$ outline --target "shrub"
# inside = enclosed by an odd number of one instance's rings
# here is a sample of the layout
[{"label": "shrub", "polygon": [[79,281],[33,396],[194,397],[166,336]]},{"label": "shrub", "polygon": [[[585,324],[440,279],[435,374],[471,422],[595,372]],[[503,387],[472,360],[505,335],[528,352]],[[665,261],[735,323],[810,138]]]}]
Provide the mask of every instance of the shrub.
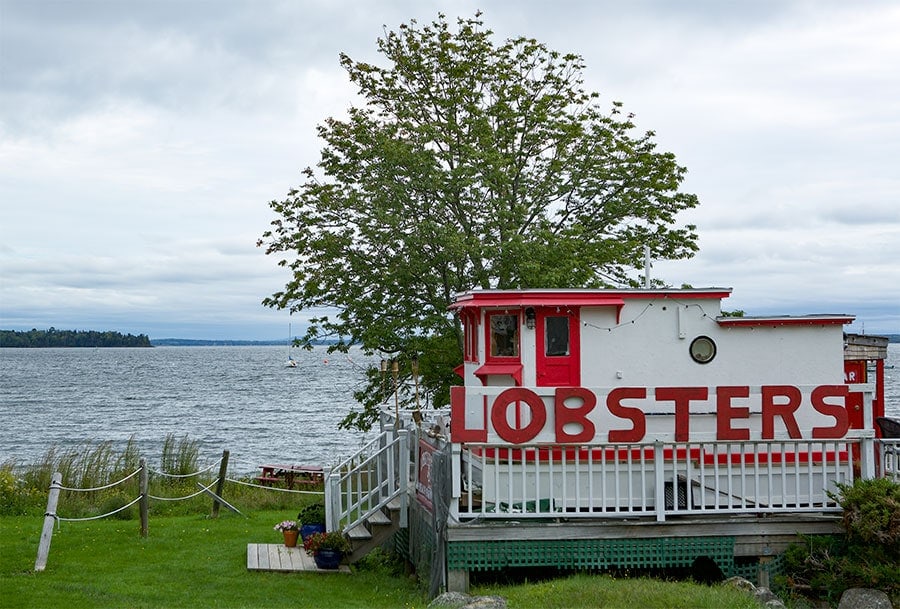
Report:
[{"label": "shrub", "polygon": [[29,512],[29,508],[40,508],[42,504],[46,504],[47,492],[41,493],[38,489],[28,486],[16,473],[15,466],[11,463],[0,464],[0,516],[6,516],[23,515]]},{"label": "shrub", "polygon": [[301,508],[297,518],[301,525],[320,524],[325,524],[326,520],[326,511],[324,503],[312,503]]},{"label": "shrub", "polygon": [[883,590],[896,601],[900,595],[900,484],[885,478],[868,480],[858,480],[852,485],[839,485],[840,495],[837,499],[844,511],[842,521],[846,533],[843,538],[817,536],[804,538],[805,543],[792,545],[785,553],[785,577],[778,580],[796,592],[819,598],[823,597],[835,604],[844,590],[854,587],[865,587]]},{"label": "shrub", "polygon": [[848,543],[860,545],[870,549],[880,548],[897,557],[900,552],[900,485],[887,478],[858,481],[852,485],[840,485],[841,495],[841,504],[844,510],[843,517],[843,525],[847,533]]},{"label": "shrub", "polygon": [[130,520],[135,518],[135,514],[137,510],[135,504],[123,509],[122,508],[132,501],[123,493],[119,492],[115,492],[108,495],[101,503],[98,511],[102,514],[108,514],[112,513],[112,518],[122,520]]}]

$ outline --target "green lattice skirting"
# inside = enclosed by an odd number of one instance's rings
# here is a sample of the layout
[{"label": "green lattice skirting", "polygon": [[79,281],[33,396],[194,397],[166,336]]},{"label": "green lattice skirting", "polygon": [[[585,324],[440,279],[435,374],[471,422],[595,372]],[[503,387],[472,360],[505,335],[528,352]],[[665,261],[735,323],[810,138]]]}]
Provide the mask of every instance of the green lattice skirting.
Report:
[{"label": "green lattice skirting", "polygon": [[734,572],[734,537],[701,537],[692,538],[549,540],[450,542],[447,549],[447,564],[449,569],[480,570],[491,570],[509,567],[527,567],[542,566],[573,569],[646,568],[689,567],[699,555],[713,559],[727,576]]}]

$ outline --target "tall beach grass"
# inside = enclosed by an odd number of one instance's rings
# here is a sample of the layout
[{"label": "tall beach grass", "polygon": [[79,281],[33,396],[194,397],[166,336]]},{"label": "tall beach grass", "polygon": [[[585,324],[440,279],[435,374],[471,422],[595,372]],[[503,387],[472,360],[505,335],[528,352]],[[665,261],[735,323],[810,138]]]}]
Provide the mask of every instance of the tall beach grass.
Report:
[{"label": "tall beach grass", "polygon": [[[72,489],[91,489],[105,487],[121,480],[125,481],[110,488],[88,492],[65,490],[60,495],[58,514],[64,517],[86,517],[115,510],[136,498],[139,493],[139,476],[130,476],[138,470],[141,457],[145,458],[149,471],[149,495],[173,500],[150,500],[151,514],[195,514],[210,510],[211,498],[204,494],[188,500],[179,500],[198,492],[198,483],[206,487],[218,477],[219,469],[213,467],[196,475],[206,464],[199,464],[199,443],[186,436],[180,437],[170,434],[164,439],[158,458],[140,454],[133,436],[121,450],[115,450],[111,442],[89,443],[73,448],[63,449],[51,447],[37,463],[23,464],[11,461],[0,464],[0,515],[14,515],[43,514],[52,477],[55,472],[62,474],[62,487]],[[225,489],[225,499],[240,509],[295,509],[315,500],[316,496],[292,494],[228,483]],[[135,510],[129,509],[117,515],[118,519],[136,517]],[[252,482],[251,477],[228,474],[230,478],[243,482]]]}]

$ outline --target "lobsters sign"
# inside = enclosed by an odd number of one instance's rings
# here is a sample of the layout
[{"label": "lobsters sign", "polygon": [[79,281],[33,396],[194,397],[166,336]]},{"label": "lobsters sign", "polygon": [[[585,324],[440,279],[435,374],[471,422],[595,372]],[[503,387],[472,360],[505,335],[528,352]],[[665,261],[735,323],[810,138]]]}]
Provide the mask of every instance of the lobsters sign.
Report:
[{"label": "lobsters sign", "polygon": [[636,443],[646,440],[650,420],[654,438],[669,434],[677,441],[689,441],[700,435],[707,439],[712,432],[717,440],[736,441],[755,439],[775,439],[776,435],[793,439],[831,439],[844,437],[849,429],[847,406],[850,391],[847,385],[796,386],[788,385],[765,385],[760,387],[740,386],[694,387],[621,387],[606,389],[575,387],[548,388],[544,396],[526,387],[496,388],[453,387],[451,394],[451,438],[453,442],[500,442],[523,444],[531,442],[584,443],[607,441],[611,443]]}]

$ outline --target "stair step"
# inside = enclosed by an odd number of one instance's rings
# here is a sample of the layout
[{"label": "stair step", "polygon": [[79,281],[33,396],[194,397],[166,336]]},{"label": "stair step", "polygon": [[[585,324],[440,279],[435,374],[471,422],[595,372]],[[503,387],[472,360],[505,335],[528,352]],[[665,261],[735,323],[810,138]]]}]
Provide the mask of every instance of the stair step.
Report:
[{"label": "stair step", "polygon": [[371,525],[390,525],[392,521],[381,510],[377,510],[367,517],[367,522]]},{"label": "stair step", "polygon": [[361,524],[360,524],[348,530],[345,533],[348,538],[352,541],[362,541],[367,540],[372,538],[371,533]]},{"label": "stair step", "polygon": [[401,508],[401,500],[399,496],[395,497],[388,502],[386,507],[391,511],[399,511]]}]

